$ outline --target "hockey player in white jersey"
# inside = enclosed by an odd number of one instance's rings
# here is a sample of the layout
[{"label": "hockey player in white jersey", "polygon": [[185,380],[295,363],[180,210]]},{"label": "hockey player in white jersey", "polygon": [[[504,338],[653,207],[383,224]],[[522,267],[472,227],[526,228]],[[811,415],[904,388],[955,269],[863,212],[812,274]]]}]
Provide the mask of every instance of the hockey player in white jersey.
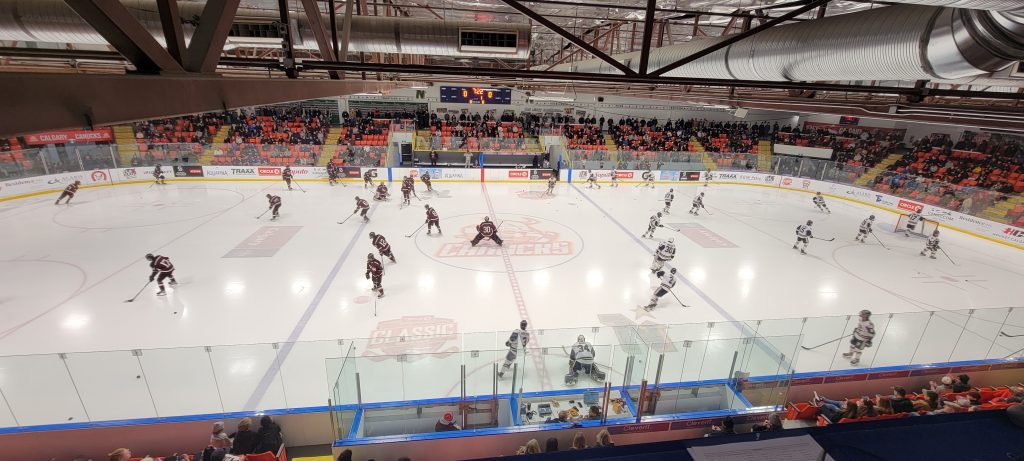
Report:
[{"label": "hockey player in white jersey", "polygon": [[830,214],[831,212],[828,207],[825,203],[824,199],[820,192],[816,192],[818,193],[813,197],[813,202],[820,211],[824,211]]},{"label": "hockey player in white jersey", "polygon": [[552,175],[548,180],[547,187],[547,191],[544,193],[547,195],[554,195],[554,188],[556,184],[556,179],[554,175]]},{"label": "hockey player in white jersey", "polygon": [[796,234],[797,240],[792,249],[798,249],[798,245],[802,244],[800,251],[801,254],[806,254],[806,249],[809,243],[809,239],[813,237],[812,230],[813,221],[809,220],[804,224],[799,225],[796,229]]},{"label": "hockey player in white jersey", "polygon": [[875,215],[871,215],[862,221],[860,225],[858,234],[855,238],[855,241],[858,241],[862,243],[866,243],[866,239],[869,233],[873,233],[872,225],[875,220]]},{"label": "hockey player in white jersey", "polygon": [[664,227],[661,223],[662,212],[658,212],[650,218],[648,230],[644,233],[642,235],[643,238],[653,238],[653,235],[656,228],[660,227]]},{"label": "hockey player in white jersey", "polygon": [[597,179],[596,175],[594,175],[593,171],[588,169],[587,172],[587,178],[588,188],[592,188],[596,186],[599,190],[602,187],[597,183]]},{"label": "hockey player in white jersey", "polygon": [[704,207],[703,203],[704,191],[694,197],[691,210],[688,212],[694,215],[698,215],[699,210]]},{"label": "hockey player in white jersey", "polygon": [[849,352],[842,354],[843,358],[850,358],[850,364],[855,365],[859,363],[859,360],[864,350],[872,345],[872,340],[875,335],[874,323],[870,321],[871,312],[867,310],[860,310],[859,315],[860,319],[851,336]]},{"label": "hockey player in white jersey", "polygon": [[611,182],[610,188],[611,187],[617,188],[618,186],[617,178],[618,176],[617,170],[613,169],[611,172],[610,180]]},{"label": "hockey player in white jersey", "polygon": [[577,384],[580,371],[589,376],[595,381],[599,383],[603,383],[605,378],[605,373],[599,370],[598,366],[594,362],[596,355],[594,347],[587,341],[583,335],[579,335],[576,343],[572,346],[569,359],[569,372],[565,377],[565,384],[569,386],[573,386]]},{"label": "hockey player in white jersey", "polygon": [[646,181],[645,185],[651,188],[655,188],[655,176],[649,168],[643,173],[643,177]]},{"label": "hockey player in white jersey", "polygon": [[925,256],[926,252],[930,252],[930,259],[936,259],[936,253],[940,248],[939,231],[936,229],[928,239],[925,247],[920,253],[921,256]]},{"label": "hockey player in white jersey", "polygon": [[507,371],[509,370],[519,354],[526,352],[526,346],[529,341],[529,334],[526,330],[527,324],[527,320],[522,320],[520,324],[520,328],[512,331],[509,339],[505,344],[509,349],[501,369],[498,373],[498,377],[502,378]]},{"label": "hockey player in white jersey", "polygon": [[672,268],[668,271],[660,271],[655,274],[659,277],[659,284],[652,296],[648,305],[644,306],[644,309],[649,311],[655,308],[659,299],[670,291],[676,283],[676,268]]},{"label": "hockey player in white jersey", "polygon": [[664,199],[665,206],[663,212],[668,214],[672,203],[674,199],[674,190],[670,188],[670,190],[665,194]]},{"label": "hockey player in white jersey", "polygon": [[662,269],[665,263],[674,259],[676,248],[673,237],[660,243],[654,254],[654,259],[651,266],[651,272],[654,273]]},{"label": "hockey player in white jersey", "polygon": [[705,173],[705,183],[704,187],[708,187],[709,183],[713,180],[713,174],[711,169],[709,167]]},{"label": "hockey player in white jersey", "polygon": [[908,219],[904,233],[906,237],[909,237],[912,232],[916,232],[917,227],[923,218],[922,217],[919,212],[912,212],[908,217]]}]

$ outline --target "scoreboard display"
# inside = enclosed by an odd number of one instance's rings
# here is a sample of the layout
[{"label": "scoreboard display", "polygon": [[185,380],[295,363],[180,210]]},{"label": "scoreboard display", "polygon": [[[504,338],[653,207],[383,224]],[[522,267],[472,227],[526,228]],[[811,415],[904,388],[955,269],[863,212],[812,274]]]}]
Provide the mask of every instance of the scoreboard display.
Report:
[{"label": "scoreboard display", "polygon": [[440,91],[440,101],[446,103],[483,104],[511,104],[512,89],[452,86],[441,86]]}]

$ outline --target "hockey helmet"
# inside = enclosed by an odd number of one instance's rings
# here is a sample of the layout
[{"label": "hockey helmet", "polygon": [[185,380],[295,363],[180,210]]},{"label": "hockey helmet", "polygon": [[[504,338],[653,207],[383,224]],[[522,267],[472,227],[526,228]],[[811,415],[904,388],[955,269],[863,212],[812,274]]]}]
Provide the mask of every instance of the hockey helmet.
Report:
[{"label": "hockey helmet", "polygon": [[813,225],[813,221],[812,220],[808,220],[806,224],[807,226],[811,226]]},{"label": "hockey helmet", "polygon": [[73,183],[76,185],[80,185],[81,183],[81,181],[77,180]]},{"label": "hockey helmet", "polygon": [[356,201],[360,200],[360,197],[359,196],[355,196],[354,198]]},{"label": "hockey helmet", "polygon": [[370,231],[369,236],[371,239],[376,238],[376,234],[374,232],[371,232]]},{"label": "hockey helmet", "polygon": [[657,216],[660,217],[664,216],[663,215],[662,212],[657,212]]},{"label": "hockey helmet", "polygon": [[269,198],[267,199],[271,198],[271,194],[267,193],[269,194],[266,194],[266,198]]},{"label": "hockey helmet", "polygon": [[667,243],[674,243],[674,239],[673,237],[669,237],[667,241],[669,242]]},{"label": "hockey helmet", "polygon": [[821,192],[817,192],[816,195],[820,196],[821,194]]},{"label": "hockey helmet", "polygon": [[151,253],[147,254],[146,254],[145,258],[151,261],[155,259],[155,256]]},{"label": "hockey helmet", "polygon": [[703,196],[706,194],[703,192],[702,192],[698,195]]},{"label": "hockey helmet", "polygon": [[490,222],[490,220],[489,216],[485,216],[483,220],[485,222]]},{"label": "hockey helmet", "polygon": [[859,312],[859,316],[863,318],[868,318],[871,316],[871,312],[870,311],[865,309],[866,310],[862,310]]},{"label": "hockey helmet", "polygon": [[429,205],[428,205],[424,205],[425,209],[428,209],[429,211],[430,207]]},{"label": "hockey helmet", "polygon": [[375,259],[373,254],[371,253],[368,254],[368,259],[373,260],[371,259]]},{"label": "hockey helmet", "polygon": [[874,221],[876,219],[874,215],[870,215],[869,217],[869,221],[870,220]]},{"label": "hockey helmet", "polygon": [[669,192],[671,192],[669,193],[673,192],[674,189],[670,188]]},{"label": "hockey helmet", "polygon": [[671,268],[670,271],[671,274],[675,274],[677,271],[677,269],[675,268]]},{"label": "hockey helmet", "polygon": [[579,343],[583,343],[586,341],[584,335],[579,335],[577,339],[577,342]]},{"label": "hockey helmet", "polygon": [[527,322],[526,320],[522,320],[520,323],[520,329],[525,330],[527,326]]},{"label": "hockey helmet", "polygon": [[937,237],[938,235],[939,237],[939,230],[935,230],[932,235]]}]

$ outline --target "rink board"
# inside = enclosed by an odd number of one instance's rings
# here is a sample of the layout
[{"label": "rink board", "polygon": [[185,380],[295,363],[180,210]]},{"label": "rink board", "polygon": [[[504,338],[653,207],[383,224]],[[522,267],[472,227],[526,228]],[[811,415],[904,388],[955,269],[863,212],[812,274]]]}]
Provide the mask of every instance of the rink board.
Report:
[{"label": "rink board", "polygon": [[[849,185],[796,177],[744,171],[715,171],[709,184],[737,184],[773,187],[808,193],[820,192],[831,198],[846,200],[892,212],[906,214],[914,211],[951,229],[1024,250],[1024,229],[931,205]],[[552,174],[551,169],[483,169],[348,167],[343,167],[342,179],[359,182],[367,172],[378,181],[399,181],[406,176],[417,178],[428,172],[435,181],[472,182],[509,182],[546,183]],[[58,192],[75,180],[81,181],[83,188],[152,181],[153,166],[96,170],[32,177],[0,182],[0,201]],[[236,181],[279,181],[284,168],[271,166],[178,166],[165,168],[164,173],[168,180]],[[707,180],[705,172],[673,171],[615,170],[618,181],[624,183],[641,183],[652,177],[658,183],[702,184]],[[602,183],[610,182],[612,170],[564,170],[560,180],[583,182],[593,175]],[[326,179],[326,167],[296,166],[291,169],[296,180],[321,181]]]}]

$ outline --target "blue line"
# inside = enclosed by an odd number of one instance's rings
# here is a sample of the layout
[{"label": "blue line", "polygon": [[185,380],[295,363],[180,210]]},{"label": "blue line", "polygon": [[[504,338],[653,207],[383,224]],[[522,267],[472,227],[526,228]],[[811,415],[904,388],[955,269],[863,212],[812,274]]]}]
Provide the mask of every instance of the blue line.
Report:
[{"label": "blue line", "polygon": [[[327,276],[301,317],[278,352],[275,362],[269,367],[245,404],[244,408],[250,408],[254,409],[267,392],[271,383],[280,370],[281,365],[285,361],[313,315],[319,306],[338,273],[352,251],[357,241],[367,228],[368,221],[363,221]],[[369,218],[376,209],[376,206],[367,212]]]},{"label": "blue line", "polygon": [[353,421],[348,437],[350,439],[357,438],[360,425],[361,425],[364,413],[362,409],[357,409],[353,419]]},{"label": "blue line", "polygon": [[571,184],[572,183],[573,173],[573,169],[571,168],[570,167],[567,171],[567,182]]},{"label": "blue line", "polygon": [[[764,344],[766,342],[763,338],[759,340],[756,336],[756,333],[743,323],[738,321],[732,316],[709,296],[701,290],[691,281],[680,272],[675,275],[680,280],[716,311],[726,320],[740,325],[744,334],[754,338],[754,342],[766,353],[770,356],[775,356],[778,352],[774,347]],[[648,252],[648,254],[652,254],[654,250],[647,246],[640,238],[635,236],[635,233],[631,232],[613,216],[582,191],[574,185],[571,185],[577,192],[581,196],[585,199],[607,217],[610,221],[616,225],[634,241]],[[787,360],[784,364],[786,369],[792,368]]]},{"label": "blue line", "polygon": [[726,385],[741,402],[747,409],[754,406],[745,396],[730,383],[726,383]]},{"label": "blue line", "polygon": [[634,419],[638,414],[637,409],[630,396],[626,390],[620,390],[619,393],[627,407],[630,411]]}]

